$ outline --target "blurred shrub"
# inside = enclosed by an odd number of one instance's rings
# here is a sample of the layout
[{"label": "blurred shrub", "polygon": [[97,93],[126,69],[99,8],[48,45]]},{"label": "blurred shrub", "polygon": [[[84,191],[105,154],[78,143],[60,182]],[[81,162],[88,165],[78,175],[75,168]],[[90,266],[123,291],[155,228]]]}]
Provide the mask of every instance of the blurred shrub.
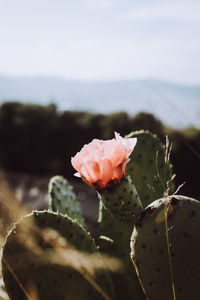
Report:
[{"label": "blurred shrub", "polygon": [[113,135],[114,131],[118,132],[123,136],[127,134],[128,132],[132,131],[131,126],[131,119],[129,115],[127,113],[123,112],[117,112],[119,113],[114,113],[103,117],[101,123],[101,127],[103,139],[108,139],[113,137]]},{"label": "blurred shrub", "polygon": [[160,139],[165,142],[165,130],[163,125],[162,122],[152,115],[153,114],[145,113],[142,112],[138,114],[132,119],[132,123],[131,126],[133,129],[131,130],[139,130],[141,129],[148,130],[158,135]]},{"label": "blurred shrub", "polygon": [[170,141],[172,142],[173,148],[171,156],[171,160],[174,167],[174,172],[176,175],[175,181],[177,187],[184,182],[186,183],[181,189],[179,193],[196,198],[200,200],[200,191],[199,186],[200,182],[199,178],[200,166],[200,131],[193,128],[189,128],[184,131],[175,131],[175,130],[170,133]]},{"label": "blurred shrub", "polygon": [[[133,117],[124,112],[120,112],[106,115],[77,111],[70,111],[58,112],[54,104],[44,106],[29,104],[25,104],[14,102],[1,104],[0,109],[0,167],[6,170],[12,171],[51,175],[60,174],[69,177],[73,176],[74,171],[71,165],[71,156],[75,155],[85,143],[89,143],[93,138],[106,139],[113,138],[114,131],[118,132],[123,136],[134,130],[147,129],[156,134],[165,142],[166,129],[160,121],[150,114],[146,113],[141,113]],[[173,143],[172,160],[174,167],[174,171],[177,175],[176,181],[177,185],[187,181],[181,192],[187,195],[200,198],[200,194],[198,186],[198,173],[200,165],[200,132],[191,128],[184,131],[167,130],[170,139]]]},{"label": "blurred shrub", "polygon": [[57,114],[55,105],[49,105],[45,107],[37,105],[14,103],[4,103],[0,109],[0,138],[1,142],[0,161],[2,166],[7,169],[22,171],[39,172],[44,173],[47,168],[51,168],[51,155],[48,150],[51,141],[49,133],[55,129]]}]

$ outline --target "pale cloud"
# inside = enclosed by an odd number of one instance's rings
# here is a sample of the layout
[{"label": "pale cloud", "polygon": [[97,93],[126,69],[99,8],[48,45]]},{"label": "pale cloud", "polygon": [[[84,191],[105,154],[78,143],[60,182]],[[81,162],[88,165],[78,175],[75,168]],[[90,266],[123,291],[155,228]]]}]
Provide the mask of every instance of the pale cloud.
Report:
[{"label": "pale cloud", "polygon": [[109,8],[111,8],[113,6],[114,2],[114,0],[83,0],[83,4],[87,6],[92,9],[99,10],[103,10]]},{"label": "pale cloud", "polygon": [[194,22],[195,21],[200,22],[200,1],[194,0],[187,1],[189,0],[175,1],[170,0],[166,1],[150,1],[133,8],[129,11],[119,14],[119,19],[126,22],[135,21],[149,21],[164,20],[162,21],[169,20],[173,20],[180,21],[178,20],[186,21],[190,21]]},{"label": "pale cloud", "polygon": [[77,79],[132,79],[146,77],[151,77],[180,82],[198,82],[200,77],[200,64],[199,60],[200,46],[200,27],[196,25],[200,18],[200,0],[123,0],[37,0],[0,0],[0,18],[4,17],[4,21],[0,22],[0,73],[35,76],[40,75],[56,76]]}]

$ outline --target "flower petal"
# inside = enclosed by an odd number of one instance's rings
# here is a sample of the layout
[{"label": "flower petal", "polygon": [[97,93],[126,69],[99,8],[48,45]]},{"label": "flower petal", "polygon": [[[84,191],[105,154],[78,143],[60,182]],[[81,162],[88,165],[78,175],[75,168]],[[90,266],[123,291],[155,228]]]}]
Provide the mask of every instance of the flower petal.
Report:
[{"label": "flower petal", "polygon": [[132,152],[137,142],[137,138],[127,138],[129,139],[124,139],[125,141],[126,153],[128,157]]},{"label": "flower petal", "polygon": [[101,178],[101,172],[99,164],[97,162],[90,160],[89,159],[85,165],[85,168],[87,172],[89,175],[91,182],[95,182]]},{"label": "flower petal", "polygon": [[123,167],[121,163],[119,166],[118,164],[118,166],[114,168],[113,172],[114,176],[114,179],[120,179],[122,177],[124,168]]},{"label": "flower petal", "polygon": [[76,177],[80,178],[82,176],[77,172],[73,175]]},{"label": "flower petal", "polygon": [[101,140],[93,139],[91,143],[85,145],[75,156],[71,158],[72,165],[78,172],[81,176],[85,182],[91,186],[97,186],[101,188],[109,187],[113,180],[117,182],[121,179],[125,172],[126,165],[128,161],[128,157],[133,150],[137,140],[136,138],[132,138],[126,139],[122,138],[116,131],[115,133],[115,138],[110,140],[105,141]]},{"label": "flower petal", "polygon": [[79,172],[81,168],[82,164],[82,157],[79,151],[75,156],[71,158],[71,161],[72,165],[74,168],[75,169]]},{"label": "flower petal", "polygon": [[111,161],[107,159],[103,159],[101,162],[101,166],[100,164],[101,170],[101,179],[105,182],[107,183],[108,182],[111,180],[112,180],[113,172],[112,162]]}]

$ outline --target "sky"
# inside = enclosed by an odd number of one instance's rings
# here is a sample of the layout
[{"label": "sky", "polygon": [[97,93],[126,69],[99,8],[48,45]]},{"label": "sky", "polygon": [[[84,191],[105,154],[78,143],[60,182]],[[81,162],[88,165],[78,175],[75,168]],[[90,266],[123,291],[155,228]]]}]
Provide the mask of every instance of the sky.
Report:
[{"label": "sky", "polygon": [[148,78],[157,79],[186,84],[200,84],[200,0],[96,0],[0,0],[0,75],[15,76],[51,76],[69,79],[94,80],[130,80]]}]

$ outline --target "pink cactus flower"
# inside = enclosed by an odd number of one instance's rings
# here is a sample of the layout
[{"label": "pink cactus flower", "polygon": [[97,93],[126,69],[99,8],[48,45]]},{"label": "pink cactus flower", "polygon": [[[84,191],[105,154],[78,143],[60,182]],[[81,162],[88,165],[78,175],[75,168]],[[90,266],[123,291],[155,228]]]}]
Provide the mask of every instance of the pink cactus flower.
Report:
[{"label": "pink cactus flower", "polygon": [[115,132],[115,138],[111,140],[106,140],[106,141],[95,139],[91,142],[83,147],[71,160],[73,166],[77,172],[75,175],[82,178],[87,184],[93,187],[98,190],[101,190],[114,185],[118,183],[121,179],[125,173],[126,165],[129,159],[129,156],[133,150],[137,142],[137,138],[131,138],[123,139],[119,134]]}]

